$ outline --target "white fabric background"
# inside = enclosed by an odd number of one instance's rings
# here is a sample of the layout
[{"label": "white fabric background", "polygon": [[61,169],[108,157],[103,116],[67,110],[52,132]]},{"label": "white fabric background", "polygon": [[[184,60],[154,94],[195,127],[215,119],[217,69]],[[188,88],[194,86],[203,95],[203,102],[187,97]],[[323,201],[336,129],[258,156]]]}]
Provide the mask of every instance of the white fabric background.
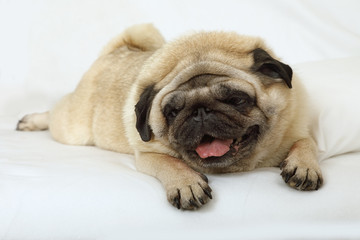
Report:
[{"label": "white fabric background", "polygon": [[[360,5],[358,1],[340,0],[336,1],[328,0],[317,1],[257,0],[232,0],[213,1],[197,0],[177,0],[173,1],[159,0],[154,1],[142,0],[106,0],[102,1],[92,0],[1,0],[0,15],[1,42],[0,47],[0,78],[1,88],[13,96],[23,90],[34,98],[43,95],[55,99],[74,88],[81,77],[95,59],[102,48],[109,40],[131,24],[151,22],[157,26],[166,39],[170,40],[183,33],[195,30],[229,30],[263,37],[280,57],[288,64],[359,55],[360,29],[359,17]],[[17,100],[26,101],[23,92],[10,103],[17,104]],[[0,97],[0,110],[7,104]]]},{"label": "white fabric background", "polygon": [[[224,0],[220,1],[198,0],[155,1],[139,0],[51,0],[0,0],[0,239],[248,239],[360,239],[360,211],[360,113],[359,109],[360,71],[360,2],[345,0],[294,1],[280,0]],[[66,146],[53,141],[48,132],[25,133],[14,131],[17,119],[27,113],[47,110],[64,94],[72,90],[106,43],[129,25],[152,21],[169,41],[183,33],[198,30],[226,30],[263,37],[283,61],[290,64],[307,85],[318,114],[314,118],[314,130],[320,149],[319,158],[325,179],[324,187],[315,192],[298,192],[284,185],[277,168],[266,168],[247,173],[208,176],[214,192],[214,200],[198,212],[177,211],[167,203],[164,190],[157,180],[135,171],[133,157],[90,147]]]}]

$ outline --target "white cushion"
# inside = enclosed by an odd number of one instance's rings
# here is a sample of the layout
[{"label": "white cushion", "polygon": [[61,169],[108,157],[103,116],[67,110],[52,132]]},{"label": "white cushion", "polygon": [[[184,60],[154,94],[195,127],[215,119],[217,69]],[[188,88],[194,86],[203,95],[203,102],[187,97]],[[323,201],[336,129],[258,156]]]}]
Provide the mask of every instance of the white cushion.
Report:
[{"label": "white cushion", "polygon": [[360,151],[360,92],[360,57],[351,57],[353,58],[340,59],[300,64],[293,66],[294,70],[305,84],[308,90],[313,108],[313,116],[312,131],[319,148],[319,160],[323,160],[329,157],[349,152]]}]

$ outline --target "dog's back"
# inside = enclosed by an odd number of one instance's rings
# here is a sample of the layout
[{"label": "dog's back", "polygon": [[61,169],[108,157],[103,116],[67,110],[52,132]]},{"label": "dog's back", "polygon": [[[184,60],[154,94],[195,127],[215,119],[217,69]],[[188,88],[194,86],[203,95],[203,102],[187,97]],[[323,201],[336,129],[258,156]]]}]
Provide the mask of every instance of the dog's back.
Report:
[{"label": "dog's back", "polygon": [[107,44],[96,61],[84,75],[74,92],[65,96],[57,103],[53,109],[48,112],[37,114],[31,114],[26,116],[18,122],[17,130],[23,130],[32,131],[49,129],[53,137],[58,141],[66,144],[79,145],[95,145],[107,149],[127,153],[132,153],[132,149],[128,146],[122,119],[122,109],[126,100],[132,84],[145,60],[157,49],[161,47],[164,43],[164,39],[156,29],[150,24],[145,24],[141,25],[136,25],[126,30]]}]

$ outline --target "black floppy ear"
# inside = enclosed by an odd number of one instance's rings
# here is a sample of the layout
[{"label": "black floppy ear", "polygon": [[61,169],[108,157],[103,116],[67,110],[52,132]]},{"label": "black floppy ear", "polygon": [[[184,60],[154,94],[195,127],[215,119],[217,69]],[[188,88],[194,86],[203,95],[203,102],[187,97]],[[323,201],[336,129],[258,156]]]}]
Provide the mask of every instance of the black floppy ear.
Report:
[{"label": "black floppy ear", "polygon": [[154,85],[150,85],[143,91],[138,102],[135,106],[136,120],[136,128],[140,135],[142,140],[146,142],[151,140],[151,136],[152,132],[151,128],[149,124],[149,118],[152,102],[157,92],[154,89]]},{"label": "black floppy ear", "polygon": [[279,78],[283,79],[289,88],[292,88],[292,83],[291,85],[293,71],[292,71],[291,67],[271,57],[267,52],[260,48],[258,48],[253,51],[254,64],[252,68],[254,70],[272,78]]}]

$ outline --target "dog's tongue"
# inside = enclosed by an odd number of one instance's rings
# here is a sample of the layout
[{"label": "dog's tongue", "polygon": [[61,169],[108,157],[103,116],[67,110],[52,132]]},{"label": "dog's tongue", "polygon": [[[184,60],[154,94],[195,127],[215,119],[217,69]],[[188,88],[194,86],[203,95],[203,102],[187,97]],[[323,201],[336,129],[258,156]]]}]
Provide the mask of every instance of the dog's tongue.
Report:
[{"label": "dog's tongue", "polygon": [[230,145],[232,144],[233,140],[231,139],[222,140],[220,139],[216,139],[211,142],[201,143],[196,149],[196,151],[200,157],[204,159],[210,157],[214,156],[217,157],[223,156],[225,154],[230,150]]}]

